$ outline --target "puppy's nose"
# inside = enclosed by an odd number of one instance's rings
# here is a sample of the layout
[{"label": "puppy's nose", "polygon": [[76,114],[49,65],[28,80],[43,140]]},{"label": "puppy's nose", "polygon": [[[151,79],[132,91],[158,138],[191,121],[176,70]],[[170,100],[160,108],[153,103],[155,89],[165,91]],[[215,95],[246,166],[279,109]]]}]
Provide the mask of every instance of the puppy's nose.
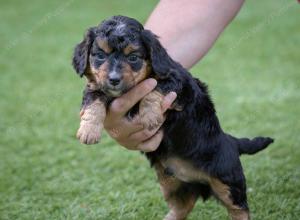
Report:
[{"label": "puppy's nose", "polygon": [[120,76],[110,76],[112,77],[108,77],[110,78],[108,79],[110,84],[114,86],[118,86],[116,85],[120,84],[121,79]]}]

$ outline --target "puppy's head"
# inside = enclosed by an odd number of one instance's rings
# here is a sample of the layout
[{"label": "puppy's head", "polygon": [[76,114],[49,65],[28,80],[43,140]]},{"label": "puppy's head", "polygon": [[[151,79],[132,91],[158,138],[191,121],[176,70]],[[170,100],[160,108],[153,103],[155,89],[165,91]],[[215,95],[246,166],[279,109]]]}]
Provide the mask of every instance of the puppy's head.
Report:
[{"label": "puppy's head", "polygon": [[159,77],[164,77],[168,74],[170,65],[169,60],[171,60],[164,49],[161,46],[155,35],[149,31],[144,29],[142,25],[134,19],[122,16],[115,16],[102,22],[99,26],[95,27],[89,28],[82,42],[77,45],[74,52],[73,63],[74,68],[80,76],[86,75],[90,89],[100,89],[109,96],[116,97],[124,93],[141,81],[148,77],[152,73]]}]

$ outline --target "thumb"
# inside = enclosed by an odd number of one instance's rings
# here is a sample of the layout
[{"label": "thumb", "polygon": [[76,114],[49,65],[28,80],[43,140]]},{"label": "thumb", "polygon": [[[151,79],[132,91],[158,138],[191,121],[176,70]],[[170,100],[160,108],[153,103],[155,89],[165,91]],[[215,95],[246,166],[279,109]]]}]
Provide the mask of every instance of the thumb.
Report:
[{"label": "thumb", "polygon": [[162,109],[162,111],[163,113],[167,111],[171,106],[172,104],[175,100],[177,96],[178,95],[174,92],[171,92],[169,93],[165,96],[161,105]]}]

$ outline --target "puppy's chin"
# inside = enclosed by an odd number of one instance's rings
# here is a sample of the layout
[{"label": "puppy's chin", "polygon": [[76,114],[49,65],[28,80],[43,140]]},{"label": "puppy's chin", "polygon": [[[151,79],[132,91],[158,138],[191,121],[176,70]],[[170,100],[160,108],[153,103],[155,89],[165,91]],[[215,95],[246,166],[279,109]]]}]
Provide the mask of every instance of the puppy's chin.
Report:
[{"label": "puppy's chin", "polygon": [[102,89],[102,90],[107,96],[112,97],[118,97],[125,93],[129,90],[129,87],[122,85],[124,86],[118,86],[114,87],[110,86],[104,86]]},{"label": "puppy's chin", "polygon": [[89,89],[94,90],[100,90],[105,93],[108,97],[118,97],[127,92],[132,86],[126,85],[111,86],[106,84],[100,84],[88,82],[90,83],[87,84]]},{"label": "puppy's chin", "polygon": [[115,90],[107,89],[109,90],[105,90],[104,93],[110,97],[117,97],[121,96],[124,92],[123,92],[120,90]]}]

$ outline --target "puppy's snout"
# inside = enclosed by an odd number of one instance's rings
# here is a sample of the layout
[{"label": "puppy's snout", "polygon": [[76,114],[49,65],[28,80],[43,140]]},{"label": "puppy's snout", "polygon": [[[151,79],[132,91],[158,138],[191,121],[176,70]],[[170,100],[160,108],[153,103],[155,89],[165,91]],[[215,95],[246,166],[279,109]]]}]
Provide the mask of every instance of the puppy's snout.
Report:
[{"label": "puppy's snout", "polygon": [[111,74],[111,76],[110,74],[108,78],[109,84],[111,84],[112,86],[116,86],[120,84],[121,80],[121,76],[116,74]]}]

